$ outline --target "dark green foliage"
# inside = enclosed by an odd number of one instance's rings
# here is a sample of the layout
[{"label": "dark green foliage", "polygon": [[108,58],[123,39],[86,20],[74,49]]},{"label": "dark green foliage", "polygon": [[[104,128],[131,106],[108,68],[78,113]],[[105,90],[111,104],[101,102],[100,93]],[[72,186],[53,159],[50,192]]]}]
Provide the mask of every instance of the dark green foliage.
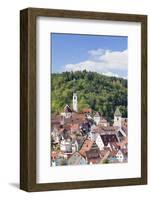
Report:
[{"label": "dark green foliage", "polygon": [[74,90],[76,90],[78,97],[78,110],[80,111],[84,108],[92,108],[93,111],[99,111],[105,116],[106,116],[109,121],[112,122],[113,116],[116,108],[118,105],[123,117],[127,117],[127,80],[120,78],[112,77],[108,77],[98,73],[94,72],[87,72],[85,69],[84,71],[68,72],[64,72],[60,74],[52,74],[51,79],[51,85],[52,91],[51,95],[52,101],[51,106],[52,104],[52,112],[62,112],[65,105],[67,104],[72,107],[72,95]]}]

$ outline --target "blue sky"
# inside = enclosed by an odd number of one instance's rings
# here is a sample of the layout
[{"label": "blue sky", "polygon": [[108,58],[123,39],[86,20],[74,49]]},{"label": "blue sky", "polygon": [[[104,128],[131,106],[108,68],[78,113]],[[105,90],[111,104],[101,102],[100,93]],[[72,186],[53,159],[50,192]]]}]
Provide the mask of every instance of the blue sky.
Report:
[{"label": "blue sky", "polygon": [[127,78],[128,61],[127,36],[106,36],[74,34],[70,34],[52,33],[51,36],[51,56],[52,60],[51,62],[52,72],[59,73],[63,71],[71,71],[82,70],[86,69],[88,71],[94,71],[110,76],[116,76]]}]

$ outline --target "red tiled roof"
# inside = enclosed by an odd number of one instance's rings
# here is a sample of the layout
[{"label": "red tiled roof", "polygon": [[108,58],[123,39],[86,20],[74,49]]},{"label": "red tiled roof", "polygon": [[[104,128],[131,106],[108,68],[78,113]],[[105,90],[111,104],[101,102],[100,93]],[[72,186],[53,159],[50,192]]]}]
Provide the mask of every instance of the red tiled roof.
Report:
[{"label": "red tiled roof", "polygon": [[85,152],[90,150],[92,146],[94,141],[92,140],[90,140],[86,139],[83,144],[79,152],[81,155],[85,156]]}]

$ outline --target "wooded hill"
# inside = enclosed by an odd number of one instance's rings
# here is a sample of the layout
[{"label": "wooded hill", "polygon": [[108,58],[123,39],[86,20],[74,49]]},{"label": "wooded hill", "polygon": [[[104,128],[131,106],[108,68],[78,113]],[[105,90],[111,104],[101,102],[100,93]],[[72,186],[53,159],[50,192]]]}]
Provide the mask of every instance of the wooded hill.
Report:
[{"label": "wooded hill", "polygon": [[85,70],[83,71],[70,72],[56,73],[51,74],[51,112],[53,113],[62,112],[65,105],[68,104],[72,107],[72,96],[74,91],[76,91],[78,98],[78,112],[85,108],[92,108],[93,111],[99,111],[111,122],[113,118],[116,107],[118,106],[122,114],[122,117],[127,117],[127,80],[122,78],[113,77],[109,77],[95,72],[89,72]]}]

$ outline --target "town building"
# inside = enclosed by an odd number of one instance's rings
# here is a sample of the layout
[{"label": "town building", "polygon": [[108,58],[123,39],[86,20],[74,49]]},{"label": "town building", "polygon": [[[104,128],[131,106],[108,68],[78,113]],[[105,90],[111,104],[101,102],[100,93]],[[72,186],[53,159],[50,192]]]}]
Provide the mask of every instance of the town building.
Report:
[{"label": "town building", "polygon": [[51,166],[74,165],[94,164],[115,163],[123,163],[127,162],[128,158],[128,123],[127,118],[123,118],[121,113],[119,107],[116,108],[114,115],[114,122],[111,126],[106,117],[99,112],[94,111],[90,108],[85,108],[80,112],[78,112],[78,98],[77,94],[74,89],[72,101],[72,108],[67,103],[61,113],[55,113],[51,115]]},{"label": "town building", "polygon": [[100,112],[96,112],[93,118],[94,118],[94,120],[96,124],[97,126],[101,120],[101,116],[102,117]]},{"label": "town building", "polygon": [[78,152],[75,152],[68,160],[68,165],[83,165],[87,164],[87,162],[83,156]]}]

